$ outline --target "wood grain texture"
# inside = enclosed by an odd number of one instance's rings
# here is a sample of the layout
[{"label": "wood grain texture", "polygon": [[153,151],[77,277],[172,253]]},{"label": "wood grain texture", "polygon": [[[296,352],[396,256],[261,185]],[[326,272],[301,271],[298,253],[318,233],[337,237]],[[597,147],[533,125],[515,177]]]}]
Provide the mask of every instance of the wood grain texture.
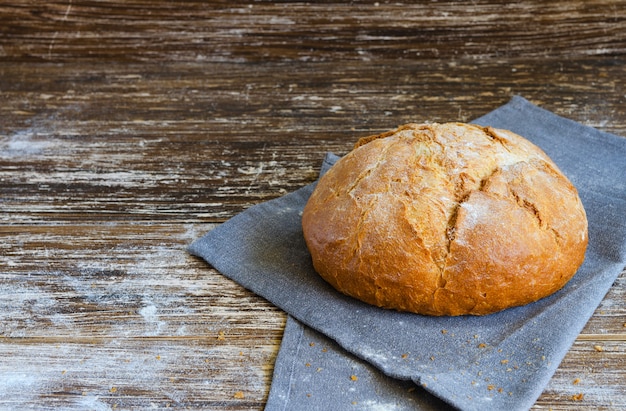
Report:
[{"label": "wood grain texture", "polygon": [[[395,2],[360,2],[104,1],[71,0],[42,2],[7,0],[0,7],[0,408],[128,409],[163,408],[256,410],[264,407],[286,315],[184,251],[192,240],[253,204],[283,195],[315,180],[324,153],[345,154],[358,138],[414,121],[468,121],[496,108],[518,94],[551,111],[602,130],[626,136],[626,1],[526,1],[504,4],[496,0]],[[621,274],[563,361],[534,410],[626,409],[626,273]]]},{"label": "wood grain texture", "polygon": [[504,4],[498,1],[376,2],[343,3],[334,1],[309,2],[293,1],[270,2],[188,1],[158,3],[135,0],[127,3],[56,1],[35,5],[9,1],[0,11],[11,19],[5,30],[20,39],[3,48],[5,53],[26,60],[85,60],[98,61],[111,58],[124,61],[185,60],[250,62],[283,61],[362,60],[429,58],[443,59],[461,57],[476,59],[499,57],[532,57],[586,55],[622,55],[626,49],[623,37],[624,2],[610,0],[545,2],[529,1]]}]

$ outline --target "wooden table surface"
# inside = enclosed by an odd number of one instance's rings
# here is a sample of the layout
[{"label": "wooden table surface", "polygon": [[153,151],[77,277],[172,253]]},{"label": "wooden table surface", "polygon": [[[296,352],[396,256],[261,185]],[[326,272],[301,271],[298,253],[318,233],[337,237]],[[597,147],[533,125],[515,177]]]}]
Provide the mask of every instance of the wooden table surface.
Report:
[{"label": "wooden table surface", "polygon": [[[191,241],[249,206],[284,194],[314,181],[325,152],[346,153],[358,138],[408,122],[470,120],[497,108],[516,94],[560,115],[626,137],[626,2],[605,0],[500,2],[496,0],[396,2],[202,1],[4,0],[0,10],[0,409],[125,409],[164,408],[255,410],[264,408],[286,317],[283,312],[236,284],[184,250]],[[571,349],[533,409],[626,409],[626,273],[622,273]]]}]

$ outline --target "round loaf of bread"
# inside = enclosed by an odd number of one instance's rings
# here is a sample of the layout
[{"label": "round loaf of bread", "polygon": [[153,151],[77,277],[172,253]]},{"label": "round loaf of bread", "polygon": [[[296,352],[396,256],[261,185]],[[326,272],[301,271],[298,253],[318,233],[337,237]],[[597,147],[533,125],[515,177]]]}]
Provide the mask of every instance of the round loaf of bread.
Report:
[{"label": "round loaf of bread", "polygon": [[376,306],[428,315],[483,315],[536,301],[562,288],[582,264],[588,240],[586,213],[575,188],[545,153],[527,140],[509,131],[460,123],[440,124],[407,124],[387,133],[362,139],[319,180],[303,211],[302,222],[304,237],[316,271],[338,291]]}]

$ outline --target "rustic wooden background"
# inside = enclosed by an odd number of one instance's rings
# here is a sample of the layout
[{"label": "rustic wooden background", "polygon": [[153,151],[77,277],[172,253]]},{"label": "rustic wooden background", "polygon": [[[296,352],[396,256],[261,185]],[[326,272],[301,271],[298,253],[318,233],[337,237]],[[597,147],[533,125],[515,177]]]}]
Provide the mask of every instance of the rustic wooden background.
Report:
[{"label": "rustic wooden background", "polygon": [[[285,194],[314,180],[325,152],[346,153],[357,138],[411,121],[467,121],[491,111],[518,94],[551,111],[602,130],[626,136],[626,2],[605,0],[500,2],[496,0],[392,2],[206,1],[4,0],[0,12],[0,408],[124,409],[128,408],[263,409],[286,315],[184,252],[190,241],[251,205]],[[533,409],[626,409],[626,274],[621,275],[574,345]]]}]

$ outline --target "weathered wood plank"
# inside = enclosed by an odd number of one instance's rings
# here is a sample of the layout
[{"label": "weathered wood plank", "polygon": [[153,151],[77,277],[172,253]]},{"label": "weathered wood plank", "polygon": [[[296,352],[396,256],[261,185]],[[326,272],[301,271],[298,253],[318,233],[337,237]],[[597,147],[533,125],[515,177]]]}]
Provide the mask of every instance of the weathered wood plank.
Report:
[{"label": "weathered wood plank", "polygon": [[448,1],[436,2],[353,3],[327,2],[232,3],[227,1],[199,2],[151,2],[134,0],[123,3],[60,1],[24,5],[14,1],[0,7],[0,18],[5,24],[5,29],[15,40],[3,46],[3,53],[16,59],[41,61],[117,59],[123,61],[187,60],[248,62],[253,61],[321,61],[336,57],[367,62],[381,58],[398,59],[430,58],[445,59],[460,57],[485,58],[522,56],[532,58],[554,55],[622,55],[626,49],[623,26],[626,19],[625,4],[621,1],[598,0],[590,1],[530,1],[505,4],[491,0],[473,1],[471,5]]},{"label": "weathered wood plank", "polygon": [[0,408],[75,409],[127,408],[261,409],[269,389],[273,363],[282,335],[285,315],[266,301],[246,291],[186,252],[184,247],[213,225],[127,224],[22,226],[19,235],[4,228],[0,232],[3,256],[0,266],[0,357],[11,361],[0,361]]},{"label": "weathered wood plank", "polygon": [[89,225],[19,226],[20,234],[0,226],[3,256],[0,273],[0,336],[27,338],[53,337],[60,338],[112,338],[162,336],[216,336],[221,331],[255,334],[257,340],[278,338],[284,323],[284,314],[261,298],[254,296],[208,267],[205,263],[185,252],[187,245],[212,226],[200,225],[168,225],[113,223],[104,225]]},{"label": "weathered wood plank", "polygon": [[626,408],[626,397],[624,389],[626,362],[623,353],[624,342],[611,342],[577,341],[566,356],[546,389],[533,408],[537,410],[545,409],[560,410],[586,410],[590,408],[600,410],[620,410]]},{"label": "weathered wood plank", "polygon": [[186,339],[164,338],[145,341],[140,339],[124,338],[93,342],[72,341],[32,342],[15,339],[0,338],[0,357],[12,359],[0,362],[0,407],[7,409],[129,409],[172,408],[201,409],[261,409],[269,390],[272,363],[276,353],[276,342],[245,346],[231,342],[228,335],[223,338]]},{"label": "weathered wood plank", "polygon": [[268,63],[252,67],[244,64],[177,63],[155,66],[113,64],[106,65],[82,64],[62,65],[0,64],[0,85],[5,102],[0,109],[2,133],[46,133],[67,139],[82,137],[122,139],[132,133],[137,139],[161,136],[168,142],[203,138],[207,143],[232,139],[237,142],[269,141],[320,138],[319,132],[332,140],[350,131],[358,133],[386,130],[402,122],[468,120],[484,114],[505,102],[514,94],[521,94],[558,114],[574,117],[578,121],[617,133],[626,129],[623,119],[624,57],[605,59],[587,57],[568,60],[548,58],[544,60],[512,59],[409,60],[405,61],[381,60],[366,66],[359,62],[325,63]]}]

